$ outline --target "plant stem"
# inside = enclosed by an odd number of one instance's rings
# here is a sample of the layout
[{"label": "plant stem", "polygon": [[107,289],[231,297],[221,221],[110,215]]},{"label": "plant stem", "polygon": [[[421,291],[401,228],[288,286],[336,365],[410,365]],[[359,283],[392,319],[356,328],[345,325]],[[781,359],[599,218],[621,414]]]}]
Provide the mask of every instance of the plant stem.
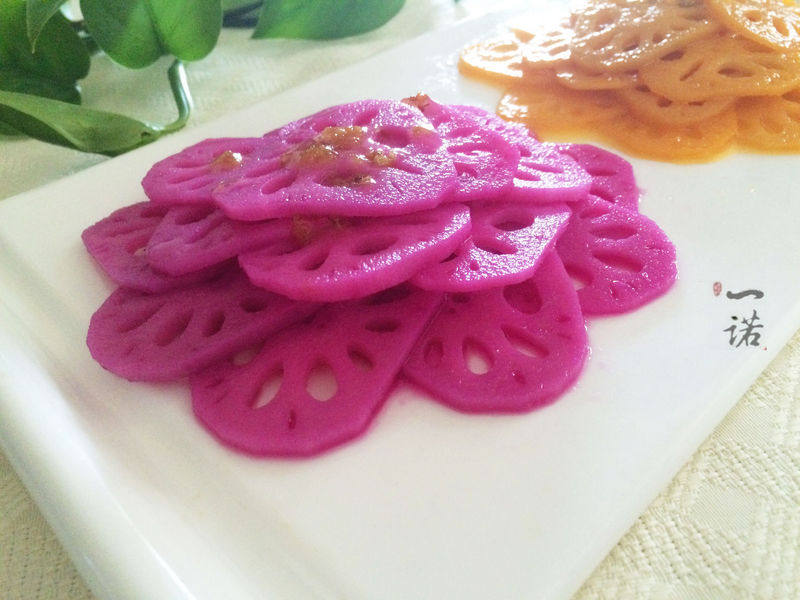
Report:
[{"label": "plant stem", "polygon": [[79,33],[80,38],[86,47],[90,55],[94,56],[100,52],[100,47],[91,35],[87,33]]},{"label": "plant stem", "polygon": [[184,127],[190,115],[193,102],[191,96],[188,85],[185,68],[183,61],[176,59],[169,68],[168,73],[169,82],[178,111],[178,118],[173,122],[163,127],[164,133],[171,133]]}]

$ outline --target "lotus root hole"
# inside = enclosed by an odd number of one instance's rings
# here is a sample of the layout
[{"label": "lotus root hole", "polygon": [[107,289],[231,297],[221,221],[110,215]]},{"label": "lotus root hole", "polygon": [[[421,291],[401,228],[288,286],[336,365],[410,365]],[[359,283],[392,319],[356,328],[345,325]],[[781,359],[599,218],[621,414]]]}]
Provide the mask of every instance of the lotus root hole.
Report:
[{"label": "lotus root hole", "polygon": [[[194,179],[198,177],[203,177],[203,175],[199,175],[195,172],[191,171],[186,171],[182,172],[178,172],[173,176],[168,179],[169,183],[174,185],[181,184]],[[197,165],[187,165],[185,166],[179,166],[179,168],[193,168]]]},{"label": "lotus root hole", "polygon": [[477,177],[478,173],[477,169],[473,166],[465,163],[457,162],[455,165],[456,171],[459,176],[464,176],[472,178]]},{"label": "lotus root hole", "polygon": [[618,300],[623,299],[628,296],[630,292],[635,292],[635,289],[630,285],[625,282],[615,281],[610,284],[610,291],[611,295],[614,300]]},{"label": "lotus root hole", "polygon": [[255,357],[258,353],[258,348],[254,347],[250,347],[240,351],[234,355],[231,359],[232,363],[237,366],[243,366],[251,362]]},{"label": "lotus root hole", "polygon": [[398,239],[397,235],[385,235],[375,236],[359,241],[352,251],[353,254],[358,256],[371,255],[387,249],[397,243]]},{"label": "lotus root hole", "polygon": [[347,352],[348,352],[348,356],[353,364],[355,366],[360,370],[365,372],[370,371],[374,368],[374,361],[368,356],[366,352],[361,349],[354,346],[349,346]]},{"label": "lotus root hole", "polygon": [[292,184],[296,178],[296,174],[292,172],[284,172],[266,181],[261,187],[261,193],[266,195],[273,193]]},{"label": "lotus root hole", "polygon": [[519,168],[514,176],[518,179],[526,181],[537,182],[541,181],[541,177],[534,172]]},{"label": "lotus root hole", "polygon": [[612,194],[607,191],[607,190],[596,184],[591,185],[589,193],[594,195],[599,198],[605,201],[612,203],[614,202],[614,198]]},{"label": "lotus root hole", "polygon": [[144,243],[139,239],[134,239],[127,245],[127,249],[128,253],[134,256],[140,257],[146,255],[146,243]]},{"label": "lotus root hole", "polygon": [[227,379],[221,375],[216,375],[206,379],[203,383],[203,388],[210,390],[222,384]]},{"label": "lotus root hole", "polygon": [[376,141],[385,145],[396,148],[402,148],[407,146],[410,142],[410,134],[406,128],[395,126],[393,127],[384,127],[379,130],[375,137]]},{"label": "lotus root hole", "polygon": [[272,370],[262,384],[258,394],[251,405],[251,409],[258,409],[264,407],[276,397],[282,384],[284,374],[282,365]]},{"label": "lotus root hole", "polygon": [[514,309],[524,314],[534,314],[540,311],[543,305],[540,293],[536,285],[532,280],[528,279],[520,283],[506,286],[503,291],[503,295],[507,303]]},{"label": "lotus root hole", "polygon": [[464,363],[469,371],[476,375],[482,375],[488,373],[493,365],[491,354],[487,350],[479,341],[473,338],[466,338],[463,343],[462,348]]},{"label": "lotus root hole", "polygon": [[517,231],[528,227],[532,224],[533,220],[528,217],[516,216],[512,217],[502,217],[493,223],[494,227],[503,231]]},{"label": "lotus root hole", "polygon": [[565,170],[557,165],[545,163],[536,163],[528,162],[525,166],[529,168],[534,169],[540,172],[547,173],[562,174]]},{"label": "lotus root hole", "polygon": [[250,167],[245,176],[250,179],[269,175],[277,171],[279,164],[276,160],[263,160]]},{"label": "lotus root hole", "polygon": [[617,175],[617,171],[607,166],[599,165],[592,165],[584,167],[591,177],[608,177]]},{"label": "lotus root hole", "polygon": [[772,20],[774,28],[783,36],[789,36],[789,30],[785,21],[781,18],[775,16]]},{"label": "lotus root hole", "polygon": [[380,319],[373,319],[365,324],[365,329],[372,332],[381,333],[390,333],[396,331],[400,326],[400,322],[395,319],[387,319],[384,318]]},{"label": "lotus root hole", "polygon": [[211,182],[205,177],[199,177],[195,179],[189,180],[186,184],[185,189],[191,191],[197,190],[202,188],[206,186]]},{"label": "lotus root hole", "polygon": [[503,240],[490,238],[475,238],[473,241],[477,248],[486,252],[496,255],[505,255],[514,254],[517,252],[517,248],[512,244]]},{"label": "lotus root hole", "polygon": [[304,247],[301,243],[293,239],[291,240],[282,240],[278,243],[272,245],[265,249],[270,254],[273,256],[283,256],[297,251]]},{"label": "lotus root hole", "polygon": [[153,317],[165,305],[161,304],[161,305],[152,306],[141,312],[128,321],[122,323],[117,329],[118,333],[126,333],[135,329],[143,325]]},{"label": "lotus root hole", "polygon": [[306,271],[315,271],[322,267],[328,257],[327,251],[325,252],[318,253],[308,258],[302,263],[301,268]]},{"label": "lotus root hole", "polygon": [[753,73],[734,67],[727,67],[719,70],[718,72],[720,75],[734,79],[753,77]]},{"label": "lotus root hole", "polygon": [[450,262],[454,260],[458,257],[458,256],[459,255],[455,252],[454,252],[440,262],[445,263]]},{"label": "lotus root hole", "polygon": [[682,58],[684,54],[684,50],[678,50],[669,53],[663,56],[660,60],[664,61],[671,62],[678,60]]},{"label": "lotus root hole", "polygon": [[223,327],[226,317],[225,313],[222,311],[217,311],[209,317],[204,325],[202,332],[204,337],[210,337],[218,333]]},{"label": "lotus root hole", "polygon": [[601,226],[591,229],[591,233],[600,238],[615,240],[620,240],[630,238],[638,232],[634,227],[621,224],[608,224],[610,225]]},{"label": "lotus root hole", "polygon": [[509,327],[503,327],[502,331],[507,340],[514,350],[530,358],[544,358],[549,354],[549,350],[540,342],[531,338],[523,332]]},{"label": "lotus root hole", "polygon": [[566,264],[565,262],[564,267],[571,279],[575,290],[579,290],[586,287],[591,284],[593,278],[589,272],[580,267],[573,264]]},{"label": "lotus root hole", "polygon": [[265,309],[269,303],[266,298],[256,297],[246,297],[241,300],[239,304],[242,310],[247,313],[256,313]]},{"label": "lotus root hole", "polygon": [[306,382],[306,389],[310,396],[319,401],[324,402],[330,399],[336,394],[338,387],[335,374],[329,364],[324,361],[317,362],[308,375]]},{"label": "lotus root hole", "polygon": [[643,269],[643,265],[634,259],[624,255],[611,252],[596,252],[592,254],[594,257],[613,269],[618,269],[633,273],[639,272]]},{"label": "lotus root hole", "polygon": [[183,226],[199,222],[206,218],[214,211],[214,207],[205,207],[201,210],[189,210],[181,212],[174,220],[175,224]]},{"label": "lotus root hole", "polygon": [[487,153],[483,145],[473,142],[470,142],[457,145],[450,145],[447,149],[449,153],[468,155],[466,154],[478,155]]},{"label": "lotus root hole", "polygon": [[168,345],[173,342],[185,331],[188,326],[192,316],[192,311],[187,311],[173,317],[165,324],[161,328],[157,333],[154,340],[158,346],[163,347]]},{"label": "lotus root hole", "polygon": [[437,368],[441,365],[443,358],[443,342],[439,339],[432,339],[434,340],[429,340],[424,349],[423,354],[424,360],[427,365],[432,368]]},{"label": "lotus root hole", "polygon": [[151,219],[160,218],[164,217],[169,208],[168,206],[147,205],[140,211],[140,216],[145,219]]},{"label": "lotus root hole", "polygon": [[326,117],[316,119],[311,123],[311,127],[314,131],[318,132],[322,132],[326,128],[334,125],[328,116],[324,116]]},{"label": "lotus root hole", "polygon": [[598,204],[595,204],[582,211],[579,216],[581,219],[592,220],[596,218],[600,217],[608,213],[609,209]]},{"label": "lotus root hole", "polygon": [[367,304],[372,305],[379,305],[392,303],[400,301],[411,295],[413,289],[408,285],[400,285],[377,293],[367,298]]},{"label": "lotus root hole", "polygon": [[427,225],[433,222],[430,216],[422,212],[418,212],[405,215],[395,218],[393,222],[398,225],[409,225],[413,226],[422,225]]},{"label": "lotus root hole", "polygon": [[354,121],[354,125],[361,127],[364,127],[371,123],[378,113],[377,109],[373,108],[360,113]]},{"label": "lotus root hole", "polygon": [[691,66],[680,78],[681,81],[686,81],[692,76],[700,69],[702,65],[702,61],[698,61]]}]

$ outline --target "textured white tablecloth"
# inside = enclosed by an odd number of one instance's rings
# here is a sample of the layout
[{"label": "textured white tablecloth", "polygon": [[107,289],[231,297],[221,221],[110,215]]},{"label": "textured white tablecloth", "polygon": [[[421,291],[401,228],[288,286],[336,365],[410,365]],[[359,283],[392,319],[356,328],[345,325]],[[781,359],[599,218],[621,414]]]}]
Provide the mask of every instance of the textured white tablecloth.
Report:
[{"label": "textured white tablecloth", "polygon": [[[619,599],[688,600],[787,600],[800,598],[800,334],[797,335],[666,489],[642,515],[577,594],[579,600]],[[526,5],[522,1],[492,2],[485,0],[408,0],[406,7],[389,25],[363,36],[331,42],[249,40],[247,31],[225,31],[216,50],[206,60],[190,66],[189,79],[197,105],[190,125],[204,122],[431,30],[486,10]],[[81,600],[93,598],[4,457],[0,453],[0,600]],[[172,121],[174,109],[165,76],[166,58],[156,66],[137,72],[123,70],[103,57],[95,59],[91,75],[83,85],[86,105],[118,111],[156,122]],[[10,142],[0,138],[0,199],[30,189],[98,163],[105,159],[26,140]]]}]

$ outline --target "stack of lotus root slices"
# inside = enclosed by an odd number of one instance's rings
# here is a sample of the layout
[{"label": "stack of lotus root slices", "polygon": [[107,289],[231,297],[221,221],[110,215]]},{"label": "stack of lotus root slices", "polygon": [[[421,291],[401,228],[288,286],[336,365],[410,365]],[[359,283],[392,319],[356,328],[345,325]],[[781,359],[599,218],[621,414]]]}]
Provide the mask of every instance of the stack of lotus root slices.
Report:
[{"label": "stack of lotus root slices", "polygon": [[604,0],[586,3],[557,22],[545,22],[533,15],[520,20],[501,36],[465,48],[460,59],[461,72],[507,85],[497,112],[506,119],[526,123],[538,136],[548,139],[587,137],[604,142],[639,157],[678,162],[710,161],[735,146],[756,151],[785,153],[800,151],[800,6],[788,0]]}]

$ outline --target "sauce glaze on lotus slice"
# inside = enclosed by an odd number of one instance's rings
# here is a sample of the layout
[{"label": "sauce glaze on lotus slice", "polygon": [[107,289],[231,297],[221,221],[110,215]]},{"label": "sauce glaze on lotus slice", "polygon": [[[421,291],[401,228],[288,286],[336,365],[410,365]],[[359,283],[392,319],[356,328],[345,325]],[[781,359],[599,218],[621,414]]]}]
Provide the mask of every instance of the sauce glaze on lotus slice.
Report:
[{"label": "sauce glaze on lotus slice", "polygon": [[398,101],[384,100],[366,100],[331,107],[281,128],[277,133],[285,147],[279,156],[244,168],[239,178],[216,188],[212,194],[216,203],[230,217],[239,220],[252,220],[301,215],[354,216],[382,216],[402,214],[435,207],[445,199],[455,186],[457,178],[453,162],[432,125],[418,110]]}]

